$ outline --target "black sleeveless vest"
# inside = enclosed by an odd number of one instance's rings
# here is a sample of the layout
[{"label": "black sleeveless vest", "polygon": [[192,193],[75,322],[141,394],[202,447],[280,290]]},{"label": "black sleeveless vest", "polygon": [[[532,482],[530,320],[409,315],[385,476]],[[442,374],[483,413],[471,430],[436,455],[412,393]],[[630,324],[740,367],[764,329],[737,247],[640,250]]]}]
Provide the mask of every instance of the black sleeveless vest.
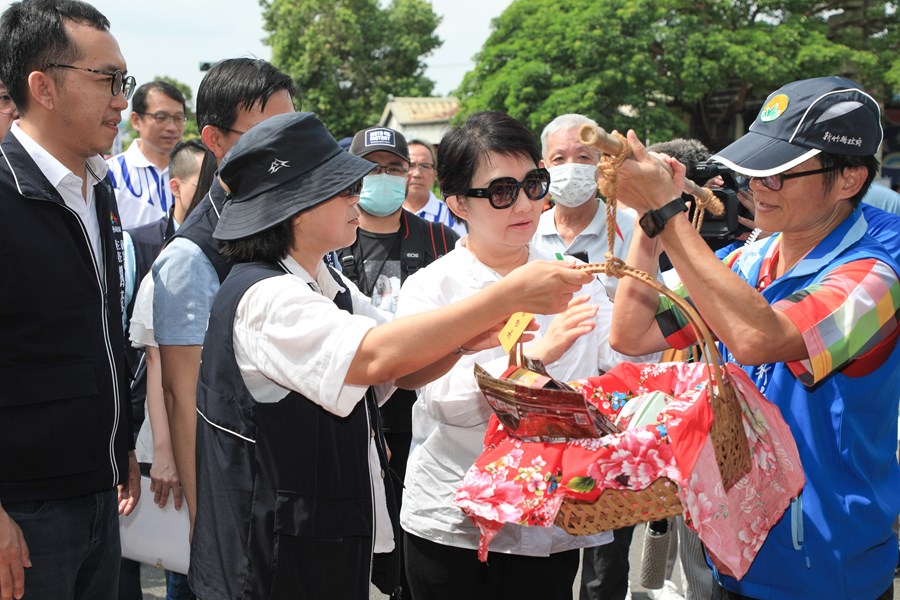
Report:
[{"label": "black sleeveless vest", "polygon": [[[369,414],[376,415],[369,393],[346,418],[336,416],[294,391],[277,403],[256,403],[244,384],[234,357],[233,322],[239,300],[254,283],[285,273],[273,264],[243,263],[235,266],[219,291],[214,302],[203,347],[197,398],[198,507],[191,553],[190,584],[199,598],[245,599],[288,598],[368,598],[374,519],[368,460],[369,441],[372,433]],[[351,294],[345,291],[334,299],[339,308],[352,312]]]}]

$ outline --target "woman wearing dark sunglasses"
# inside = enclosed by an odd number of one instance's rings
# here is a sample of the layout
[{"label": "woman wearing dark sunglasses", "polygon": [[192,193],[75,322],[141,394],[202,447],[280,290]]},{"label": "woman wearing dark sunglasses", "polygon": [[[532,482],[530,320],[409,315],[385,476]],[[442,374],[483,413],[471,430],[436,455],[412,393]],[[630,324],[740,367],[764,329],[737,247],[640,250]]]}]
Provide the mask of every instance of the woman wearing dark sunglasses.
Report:
[{"label": "woman wearing dark sunglasses", "polygon": [[[465,474],[483,449],[483,437],[492,411],[478,389],[472,370],[476,362],[496,374],[503,371],[508,359],[502,348],[483,350],[474,355],[461,348],[445,375],[422,388],[413,410],[413,441],[406,476],[401,521],[406,532],[407,576],[414,599],[530,597],[569,599],[578,566],[578,547],[602,545],[613,537],[606,533],[585,537],[570,536],[559,528],[507,526],[491,541],[488,564],[477,560],[478,530],[451,502]],[[418,313],[460,300],[500,280],[512,270],[531,261],[554,258],[540,255],[531,244],[551,180],[548,171],[537,166],[541,156],[532,134],[516,120],[502,113],[477,113],[461,126],[451,129],[442,141],[438,178],[444,198],[453,212],[468,223],[469,232],[453,251],[408,278],[399,296],[398,315]],[[594,280],[571,302],[568,311],[557,316],[536,315],[540,329],[524,353],[544,361],[552,375],[563,380],[594,375],[626,359],[609,348],[607,336],[612,309],[600,281]]]}]

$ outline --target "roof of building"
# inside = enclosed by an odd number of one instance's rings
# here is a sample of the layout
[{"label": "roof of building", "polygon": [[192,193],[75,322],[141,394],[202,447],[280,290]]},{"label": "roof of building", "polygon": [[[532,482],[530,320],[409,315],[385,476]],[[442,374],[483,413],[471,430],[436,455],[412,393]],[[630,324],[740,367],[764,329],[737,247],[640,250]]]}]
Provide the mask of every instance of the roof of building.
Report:
[{"label": "roof of building", "polygon": [[397,97],[389,100],[382,114],[379,124],[386,125],[392,116],[402,125],[410,125],[436,123],[446,123],[459,110],[460,104],[458,99],[454,97]]}]

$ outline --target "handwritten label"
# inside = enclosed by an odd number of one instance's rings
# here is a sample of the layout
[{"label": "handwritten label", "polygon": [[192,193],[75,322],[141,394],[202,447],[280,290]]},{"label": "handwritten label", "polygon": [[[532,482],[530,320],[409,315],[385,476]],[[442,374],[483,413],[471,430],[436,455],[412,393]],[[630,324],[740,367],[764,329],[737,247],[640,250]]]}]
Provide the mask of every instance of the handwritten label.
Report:
[{"label": "handwritten label", "polygon": [[518,312],[513,314],[498,336],[502,347],[508,354],[517,342],[533,318],[533,313]]}]

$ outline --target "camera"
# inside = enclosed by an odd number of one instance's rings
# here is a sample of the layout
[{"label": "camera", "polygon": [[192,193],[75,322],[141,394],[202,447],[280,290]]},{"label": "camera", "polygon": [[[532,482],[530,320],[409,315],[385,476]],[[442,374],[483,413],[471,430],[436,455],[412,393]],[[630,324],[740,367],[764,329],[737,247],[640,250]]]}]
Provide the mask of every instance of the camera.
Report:
[{"label": "camera", "polygon": [[[725,210],[721,216],[715,216],[707,210],[699,233],[714,249],[725,246],[738,236],[751,230],[739,223],[738,215],[752,220],[753,216],[739,201],[737,195],[739,190],[749,189],[749,180],[745,177],[719,163],[707,161],[695,164],[688,176],[699,185],[705,185],[711,179],[717,176],[721,177],[724,183],[721,187],[710,187],[711,191],[722,203]],[[695,209],[692,205],[690,217],[693,219]]]}]

